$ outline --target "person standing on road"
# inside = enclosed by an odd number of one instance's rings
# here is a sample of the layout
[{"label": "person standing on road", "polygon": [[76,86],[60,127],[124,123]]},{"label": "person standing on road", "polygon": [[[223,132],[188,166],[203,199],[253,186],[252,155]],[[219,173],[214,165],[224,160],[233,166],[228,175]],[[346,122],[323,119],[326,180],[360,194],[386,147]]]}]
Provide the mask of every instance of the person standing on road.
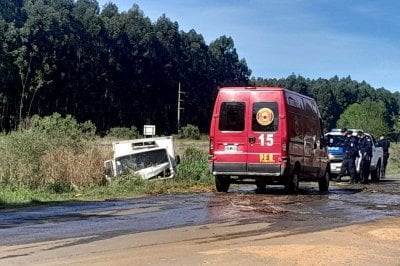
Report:
[{"label": "person standing on road", "polygon": [[384,178],[386,173],[386,168],[389,156],[389,151],[390,143],[389,139],[388,139],[383,135],[382,135],[379,140],[378,143],[379,146],[383,148],[383,163],[381,173],[381,177]]},{"label": "person standing on road", "polygon": [[365,184],[368,183],[368,177],[370,173],[370,166],[372,154],[372,143],[370,139],[366,137],[362,131],[357,132],[358,138],[358,147],[360,155],[360,179],[361,183]]},{"label": "person standing on road", "polygon": [[344,133],[346,137],[343,146],[344,157],[339,175],[338,180],[340,182],[342,177],[346,175],[346,173],[349,173],[350,177],[350,183],[355,183],[357,182],[356,171],[355,160],[358,154],[358,145],[357,140],[356,138],[352,136],[352,131],[347,129]]}]

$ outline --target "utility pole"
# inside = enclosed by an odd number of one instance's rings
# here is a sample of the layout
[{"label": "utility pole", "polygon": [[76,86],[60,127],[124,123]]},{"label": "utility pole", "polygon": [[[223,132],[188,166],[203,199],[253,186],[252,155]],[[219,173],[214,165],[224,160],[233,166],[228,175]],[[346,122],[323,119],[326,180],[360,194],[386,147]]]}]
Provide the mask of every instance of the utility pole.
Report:
[{"label": "utility pole", "polygon": [[177,131],[178,129],[177,133],[179,134],[180,126],[180,114],[181,110],[185,109],[181,107],[181,102],[185,101],[182,98],[181,100],[181,95],[186,93],[184,92],[182,92],[181,89],[181,84],[179,81],[178,86],[178,100],[177,117]]}]

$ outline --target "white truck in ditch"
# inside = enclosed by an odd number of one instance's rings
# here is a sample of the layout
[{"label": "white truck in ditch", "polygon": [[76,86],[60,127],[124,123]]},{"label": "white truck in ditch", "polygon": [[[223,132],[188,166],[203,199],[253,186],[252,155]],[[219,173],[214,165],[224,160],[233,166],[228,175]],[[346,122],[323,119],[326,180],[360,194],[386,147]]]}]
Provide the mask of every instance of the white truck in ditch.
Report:
[{"label": "white truck in ditch", "polygon": [[108,160],[104,162],[105,174],[106,181],[111,181],[115,176],[126,174],[133,174],[145,180],[156,179],[164,179],[173,178],[176,173],[176,167],[179,162],[179,156],[175,156],[173,141],[173,136],[169,136],[165,137],[160,137],[137,139],[113,142],[112,144],[114,153],[112,160]]}]

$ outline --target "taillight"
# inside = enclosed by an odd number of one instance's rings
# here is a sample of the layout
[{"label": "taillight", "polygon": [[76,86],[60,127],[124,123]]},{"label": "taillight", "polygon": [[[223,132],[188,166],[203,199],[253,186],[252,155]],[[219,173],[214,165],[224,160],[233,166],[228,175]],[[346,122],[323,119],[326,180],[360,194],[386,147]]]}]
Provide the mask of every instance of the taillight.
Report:
[{"label": "taillight", "polygon": [[212,155],[214,154],[214,138],[212,137],[210,137],[209,148],[209,154]]}]

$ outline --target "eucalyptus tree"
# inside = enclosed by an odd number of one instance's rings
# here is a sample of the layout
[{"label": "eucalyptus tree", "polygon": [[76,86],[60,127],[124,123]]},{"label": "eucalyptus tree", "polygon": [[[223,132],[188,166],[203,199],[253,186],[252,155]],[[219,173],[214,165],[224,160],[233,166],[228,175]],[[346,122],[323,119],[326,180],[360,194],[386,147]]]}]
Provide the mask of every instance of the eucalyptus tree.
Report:
[{"label": "eucalyptus tree", "polygon": [[213,77],[217,85],[239,85],[237,84],[246,85],[249,83],[249,78],[251,74],[251,70],[247,66],[245,59],[239,59],[234,43],[233,39],[224,35],[211,42],[209,46],[209,49],[212,61],[211,67],[214,74]]}]

